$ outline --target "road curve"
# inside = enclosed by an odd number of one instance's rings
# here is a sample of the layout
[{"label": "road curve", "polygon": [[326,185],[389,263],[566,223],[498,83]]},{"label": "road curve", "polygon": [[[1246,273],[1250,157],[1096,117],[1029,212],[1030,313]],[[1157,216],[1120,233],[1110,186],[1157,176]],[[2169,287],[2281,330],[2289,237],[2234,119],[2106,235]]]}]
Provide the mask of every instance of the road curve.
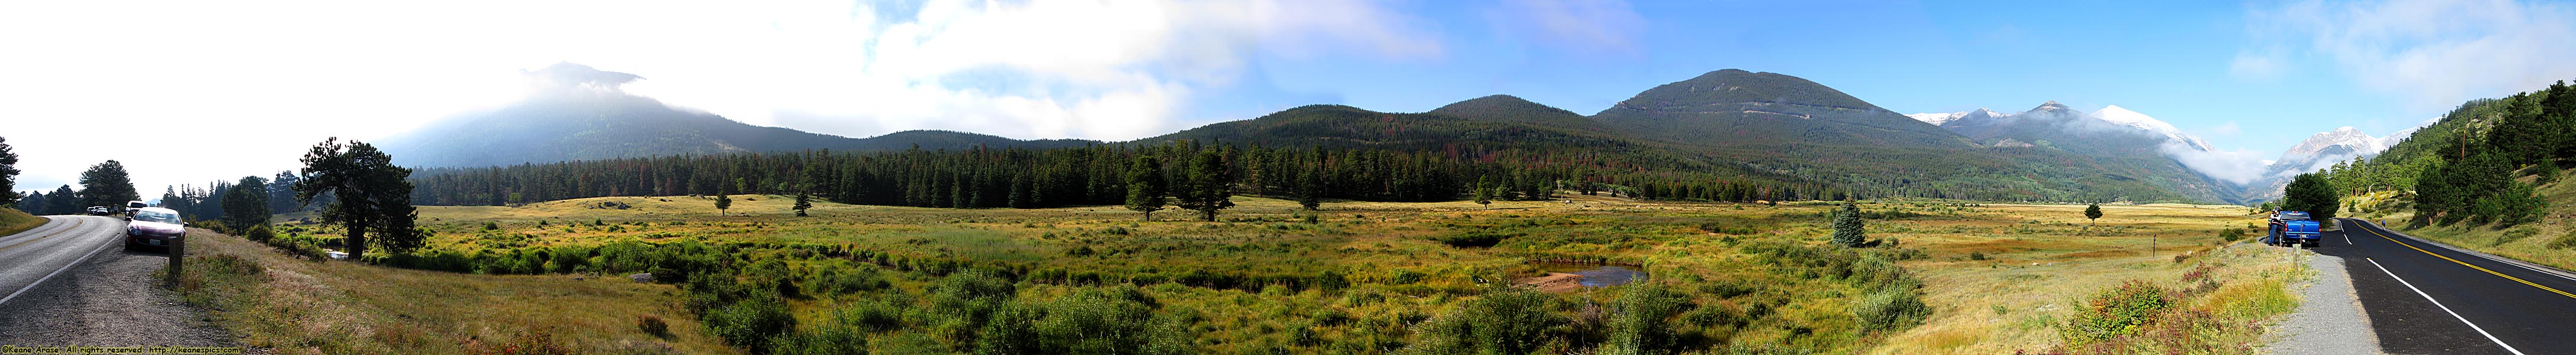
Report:
[{"label": "road curve", "polygon": [[16,307],[17,298],[41,282],[56,277],[78,263],[117,247],[121,241],[118,235],[124,227],[124,221],[117,218],[97,216],[44,216],[49,220],[47,224],[16,234],[0,238],[0,308]]},{"label": "road curve", "polygon": [[2359,219],[2337,219],[2343,231],[2326,233],[2317,253],[2341,258],[2385,352],[2397,354],[2576,354],[2576,337],[2567,336],[2566,326],[2576,325],[2576,278],[2456,250],[2451,247],[2399,233]]}]

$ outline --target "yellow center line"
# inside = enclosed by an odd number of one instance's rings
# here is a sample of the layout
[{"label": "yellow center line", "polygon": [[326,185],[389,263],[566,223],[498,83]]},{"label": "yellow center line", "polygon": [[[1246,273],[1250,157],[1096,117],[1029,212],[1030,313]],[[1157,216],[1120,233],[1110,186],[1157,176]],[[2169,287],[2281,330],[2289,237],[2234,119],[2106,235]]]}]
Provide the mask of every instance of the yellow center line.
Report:
[{"label": "yellow center line", "polygon": [[2576,299],[2576,294],[2558,290],[2521,279],[2510,276],[2443,256],[2414,246],[2377,232],[2375,229],[2366,226],[2361,229],[2388,240],[2418,251],[2430,255],[2481,271],[2531,286]]},{"label": "yellow center line", "polygon": [[66,232],[77,230],[80,225],[85,223],[85,219],[76,219],[74,226],[39,237],[30,239],[4,247],[0,247],[0,252],[17,247]]}]

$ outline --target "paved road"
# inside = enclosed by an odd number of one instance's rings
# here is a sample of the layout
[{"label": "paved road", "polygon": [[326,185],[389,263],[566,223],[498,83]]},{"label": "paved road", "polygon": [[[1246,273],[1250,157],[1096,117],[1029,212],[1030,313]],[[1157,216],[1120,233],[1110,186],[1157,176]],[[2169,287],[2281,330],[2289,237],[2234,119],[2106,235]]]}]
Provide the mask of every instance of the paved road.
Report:
[{"label": "paved road", "polygon": [[123,230],[125,222],[119,218],[96,216],[45,216],[50,220],[47,224],[13,235],[0,237],[0,308],[13,307],[16,299],[40,281],[55,277],[79,261],[83,261],[116,248],[121,241],[117,235]]},{"label": "paved road", "polygon": [[0,346],[48,347],[69,345],[118,347],[197,346],[231,346],[234,337],[208,320],[203,311],[176,300],[175,294],[161,287],[162,279],[152,275],[168,262],[167,254],[121,250],[124,221],[118,218],[90,216],[48,216],[50,223],[16,235],[0,237],[0,300]]},{"label": "paved road", "polygon": [[2399,354],[2576,354],[2576,333],[2569,332],[2576,323],[2576,278],[2458,250],[2402,234],[2359,219],[2338,219],[2343,231],[2325,234],[2318,253],[2342,258],[2384,352]]}]

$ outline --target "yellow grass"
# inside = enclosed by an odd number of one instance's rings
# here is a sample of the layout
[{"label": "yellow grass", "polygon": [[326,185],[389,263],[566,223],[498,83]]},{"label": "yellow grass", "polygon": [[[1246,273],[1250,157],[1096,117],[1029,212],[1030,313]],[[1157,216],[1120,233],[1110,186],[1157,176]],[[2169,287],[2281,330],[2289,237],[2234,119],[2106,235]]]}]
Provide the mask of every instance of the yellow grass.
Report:
[{"label": "yellow grass", "polygon": [[[2008,354],[2023,350],[2038,353],[2062,342],[2053,329],[2082,306],[2084,297],[2128,280],[2149,280],[2174,288],[2180,276],[2201,262],[2228,263],[2217,277],[2249,280],[2231,283],[2217,292],[2216,310],[2249,307],[2239,300],[2274,294],[2286,295],[2286,283],[2261,281],[2256,267],[2284,268],[2289,252],[2256,244],[2221,245],[2216,231],[2257,219],[2241,206],[2155,205],[2102,205],[2106,217],[2094,225],[2082,218],[2081,205],[1990,205],[1974,217],[1955,220],[1901,221],[1872,224],[1872,230],[1889,229],[1895,233],[1873,233],[1872,237],[1901,237],[1905,245],[1933,250],[1934,260],[1904,264],[1922,273],[1926,281],[1926,300],[1937,312],[1925,325],[1892,337],[1872,352],[1887,354]],[[2236,312],[2253,320],[2262,320],[2280,313]],[[1970,252],[1983,253],[1989,261],[1966,260],[1959,257]],[[2263,298],[2262,307],[2277,307],[2277,298]],[[2186,263],[2173,262],[2176,255],[2186,255]]]},{"label": "yellow grass", "polygon": [[46,223],[47,219],[31,215],[16,209],[0,208],[0,236],[10,235],[40,226]]},{"label": "yellow grass", "polygon": [[[505,343],[527,332],[546,332],[565,345],[590,352],[611,353],[622,351],[700,353],[737,353],[702,332],[692,317],[676,307],[673,285],[637,283],[620,277],[530,276],[493,276],[395,269],[352,263],[299,260],[252,241],[199,229],[191,231],[188,252],[193,259],[226,254],[252,261],[264,269],[249,287],[200,289],[192,298],[210,300],[214,320],[229,327],[245,346],[271,348],[282,354],[469,354],[468,343]],[[664,340],[636,331],[637,317],[654,314],[670,324],[672,337]],[[189,274],[202,275],[208,271],[203,267],[192,267]]]}]

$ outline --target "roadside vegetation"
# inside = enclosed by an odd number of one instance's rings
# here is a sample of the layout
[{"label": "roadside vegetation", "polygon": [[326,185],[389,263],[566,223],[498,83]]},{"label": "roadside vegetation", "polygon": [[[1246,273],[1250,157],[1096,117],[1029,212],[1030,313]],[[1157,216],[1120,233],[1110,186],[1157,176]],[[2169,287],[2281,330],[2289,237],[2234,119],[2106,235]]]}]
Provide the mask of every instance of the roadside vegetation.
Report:
[{"label": "roadside vegetation", "polygon": [[[2085,205],[1980,205],[1961,213],[1925,208],[1926,215],[1870,224],[1871,237],[1901,241],[1902,246],[1924,250],[1931,257],[1901,264],[1921,273],[1925,286],[1924,301],[1935,310],[1925,325],[1892,337],[1869,353],[1893,354],[2130,353],[2249,353],[2261,345],[2263,325],[2297,307],[2291,289],[2313,274],[2291,266],[2289,250],[2250,243],[2251,224],[2262,218],[2240,207],[2176,205],[2100,205],[2100,215],[2088,213]],[[1892,205],[1889,212],[1912,212]]]},{"label": "roadside vegetation", "polygon": [[2333,206],[2350,210],[2345,215],[2381,221],[2392,229],[2454,246],[2562,269],[2576,268],[2576,225],[2566,221],[2562,208],[2576,201],[2576,189],[2565,182],[2568,168],[2576,168],[2576,130],[2565,129],[2576,126],[2576,87],[2561,82],[2542,89],[2501,98],[2470,100],[2377,157],[2337,164],[2319,173],[2330,184],[2329,195],[2341,199]]},{"label": "roadside vegetation", "polygon": [[29,214],[15,209],[5,208],[0,208],[0,236],[10,235],[32,229],[46,223],[47,219]]}]

